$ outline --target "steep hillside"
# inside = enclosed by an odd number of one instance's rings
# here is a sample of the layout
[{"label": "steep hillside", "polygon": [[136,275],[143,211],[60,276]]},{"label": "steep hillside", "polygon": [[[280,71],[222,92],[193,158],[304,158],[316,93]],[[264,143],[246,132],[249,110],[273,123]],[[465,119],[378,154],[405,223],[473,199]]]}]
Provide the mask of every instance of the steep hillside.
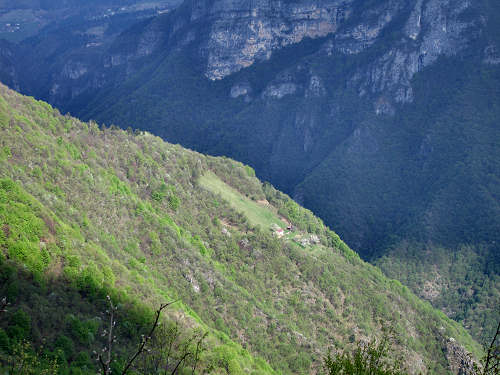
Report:
[{"label": "steep hillside", "polygon": [[[443,261],[431,265],[438,268],[451,263],[463,247],[487,261],[473,272],[471,291],[466,293],[458,285],[471,282],[456,276],[450,290],[442,283],[439,292],[447,302],[435,304],[470,329],[477,339],[484,340],[494,328],[499,299],[500,187],[500,150],[498,128],[500,93],[498,3],[490,1],[473,3],[459,1],[385,2],[377,5],[364,2],[302,2],[261,4],[216,2],[187,2],[172,15],[158,17],[121,35],[101,59],[116,61],[112,75],[98,68],[88,74],[107,88],[87,91],[98,95],[82,108],[82,96],[68,102],[67,95],[44,95],[51,101],[83,116],[126,127],[132,124],[174,142],[211,154],[226,155],[254,166],[258,176],[273,183],[320,216],[366,259],[376,262],[391,248],[404,248],[407,241],[444,255]],[[422,279],[431,283],[433,274]],[[69,86],[78,93],[78,84]]]},{"label": "steep hillside", "polygon": [[309,373],[320,368],[322,357],[331,346],[346,347],[359,340],[379,335],[383,326],[392,326],[398,338],[397,348],[412,372],[446,373],[463,360],[461,345],[478,355],[478,346],[463,329],[414,295],[397,281],[387,279],[378,269],[364,262],[317,218],[268,184],[261,184],[251,168],[225,158],[210,157],[169,144],[150,134],[108,128],[100,130],[95,122],[83,123],[31,98],[22,96],[2,86],[0,104],[0,206],[3,294],[11,304],[2,318],[0,335],[3,360],[20,338],[27,338],[35,348],[44,343],[44,362],[59,355],[62,368],[72,366],[94,374],[91,351],[102,344],[98,334],[107,327],[100,317],[106,306],[107,293],[124,306],[120,312],[118,364],[124,361],[126,350],[151,319],[151,310],[163,301],[180,300],[164,313],[183,327],[182,340],[202,330],[209,333],[199,369],[228,373],[274,373]]},{"label": "steep hillside", "polygon": [[[495,306],[500,305],[498,276],[500,232],[500,174],[498,133],[500,72],[499,1],[432,0],[410,1],[263,1],[187,0],[175,12],[142,19],[124,31],[134,18],[121,17],[61,22],[16,46],[6,45],[0,57],[0,76],[13,87],[47,101],[82,118],[150,131],[169,141],[213,155],[226,155],[253,166],[260,178],[268,180],[314,212],[338,232],[364,259],[381,264],[390,249],[407,249],[407,243],[439,253],[442,260],[429,266],[439,268],[451,264],[465,246],[473,258],[479,256],[488,262],[474,268],[473,284],[455,275],[450,289],[441,284],[439,292],[446,303],[428,299],[471,330],[475,337],[483,341],[494,329]],[[400,267],[409,271],[413,265],[400,256]],[[462,283],[472,286],[467,294],[457,286]],[[422,275],[424,282],[432,282],[434,275]],[[393,277],[389,262],[383,268]]]}]

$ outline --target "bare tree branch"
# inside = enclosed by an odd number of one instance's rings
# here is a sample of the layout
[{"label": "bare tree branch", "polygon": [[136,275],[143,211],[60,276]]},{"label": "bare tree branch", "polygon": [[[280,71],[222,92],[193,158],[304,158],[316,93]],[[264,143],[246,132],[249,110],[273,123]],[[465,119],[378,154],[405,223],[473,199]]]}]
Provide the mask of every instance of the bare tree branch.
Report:
[{"label": "bare tree branch", "polygon": [[113,303],[109,295],[107,297],[110,307],[109,311],[110,319],[108,335],[107,347],[103,349],[103,352],[107,352],[107,357],[104,361],[100,352],[98,355],[98,359],[101,365],[103,371],[103,375],[109,375],[111,372],[111,367],[110,369],[111,362],[113,337],[113,329],[116,323],[114,317],[115,312],[117,308]]},{"label": "bare tree branch", "polygon": [[173,302],[162,304],[156,312],[155,315],[155,320],[153,325],[148,335],[143,338],[137,350],[133,356],[129,360],[122,372],[122,375],[126,375],[126,374],[138,356],[143,352],[145,347],[147,343],[152,337],[154,332],[158,325],[160,316],[163,309],[178,301],[178,300]]},{"label": "bare tree branch", "polygon": [[169,366],[169,362],[173,348],[175,342],[179,334],[179,328],[178,323],[176,320],[174,329],[169,342],[169,346],[168,351],[166,354],[165,372],[167,372]]},{"label": "bare tree branch", "polygon": [[171,375],[174,375],[178,368],[181,363],[190,355],[192,354],[190,352],[186,352],[183,356],[179,361],[172,372]]},{"label": "bare tree branch", "polygon": [[107,367],[103,360],[102,361],[102,357],[99,355],[98,354],[98,359],[102,368],[103,374],[106,374],[107,372]]},{"label": "bare tree branch", "polygon": [[[498,374],[499,364],[499,346],[496,342],[499,336],[500,332],[500,321],[499,321],[496,332],[487,351],[486,360],[483,372],[484,375],[490,374]],[[497,362],[490,363],[495,360]],[[491,363],[491,368],[490,366]]]},{"label": "bare tree branch", "polygon": [[202,346],[201,348],[204,339],[205,339],[208,334],[206,331],[203,335],[201,335],[200,339],[197,341],[195,354],[192,369],[192,375],[194,375],[198,363],[199,357],[200,352],[202,351]]}]

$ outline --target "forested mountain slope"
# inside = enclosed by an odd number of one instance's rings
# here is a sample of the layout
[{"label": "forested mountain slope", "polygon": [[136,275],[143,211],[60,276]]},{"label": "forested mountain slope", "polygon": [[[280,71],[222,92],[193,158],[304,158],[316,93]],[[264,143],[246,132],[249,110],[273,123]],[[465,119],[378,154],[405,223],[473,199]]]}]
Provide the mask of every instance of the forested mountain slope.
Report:
[{"label": "forested mountain slope", "polygon": [[104,22],[66,22],[15,45],[2,48],[1,75],[12,86],[83,118],[149,131],[165,139],[212,155],[225,155],[251,165],[261,179],[268,180],[318,215],[367,260],[379,264],[388,275],[400,278],[416,292],[471,330],[474,337],[482,341],[491,335],[498,313],[495,309],[500,303],[500,202],[500,138],[498,122],[500,115],[500,10],[498,1],[432,0],[406,1],[313,0],[273,1],[186,0],[176,11],[140,20],[124,31],[121,17]]},{"label": "forested mountain slope", "polygon": [[0,322],[2,361],[16,355],[15,344],[25,338],[37,349],[43,342],[43,364],[59,357],[61,373],[72,367],[83,373],[95,373],[92,350],[101,348],[105,324],[106,294],[122,305],[118,322],[117,367],[124,362],[127,350],[151,322],[152,310],[164,301],[180,300],[164,312],[170,322],[179,322],[183,340],[207,331],[206,348],[200,358],[199,370],[221,373],[309,373],[320,369],[323,355],[333,346],[346,347],[359,340],[380,335],[382,326],[393,326],[398,339],[394,355],[401,354],[412,372],[446,373],[466,362],[461,344],[478,355],[478,346],[461,326],[416,297],[397,281],[387,279],[378,269],[364,262],[318,219],[277,190],[255,178],[252,169],[230,159],[209,157],[165,142],[149,134],[108,128],[101,130],[95,122],[83,123],[29,97],[24,97],[2,86],[0,102],[0,233],[2,293],[10,303]]}]

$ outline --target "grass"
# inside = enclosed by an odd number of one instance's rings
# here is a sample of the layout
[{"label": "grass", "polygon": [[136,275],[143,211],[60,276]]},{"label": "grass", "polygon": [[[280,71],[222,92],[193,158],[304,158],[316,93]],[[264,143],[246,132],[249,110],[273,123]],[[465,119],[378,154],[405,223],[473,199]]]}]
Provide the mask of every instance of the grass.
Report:
[{"label": "grass", "polygon": [[259,225],[263,228],[270,228],[271,224],[276,224],[284,229],[285,224],[279,217],[279,216],[270,209],[244,196],[240,193],[224,182],[212,172],[206,172],[200,179],[200,185],[204,187],[213,193],[218,194],[224,199],[228,201],[233,208],[242,213],[247,217],[251,224],[255,225]]}]

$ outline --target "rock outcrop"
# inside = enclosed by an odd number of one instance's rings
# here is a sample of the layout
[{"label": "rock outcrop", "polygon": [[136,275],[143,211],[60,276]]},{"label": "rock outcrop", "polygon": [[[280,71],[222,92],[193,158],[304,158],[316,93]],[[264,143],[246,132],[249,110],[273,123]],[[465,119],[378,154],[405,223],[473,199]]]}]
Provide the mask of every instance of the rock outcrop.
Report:
[{"label": "rock outcrop", "polygon": [[[349,79],[349,86],[356,87],[361,97],[367,93],[388,95],[394,103],[407,103],[413,100],[411,81],[414,75],[437,60],[441,56],[451,56],[463,50],[470,41],[478,37],[485,21],[478,14],[472,3],[467,0],[419,0],[415,2],[390,0],[366,8],[352,0],[308,0],[297,2],[286,2],[279,0],[253,1],[240,1],[218,0],[210,1],[192,0],[184,5],[182,21],[177,20],[173,31],[191,35],[192,40],[199,39],[199,53],[203,61],[206,77],[212,80],[222,79],[259,61],[268,60],[276,50],[302,41],[306,38],[316,38],[327,37],[323,50],[327,55],[356,55],[379,43],[386,43],[386,39],[380,36],[393,32],[395,36],[388,51],[367,65],[360,67]],[[274,85],[268,87],[269,97],[280,97],[297,91],[288,83],[286,87],[278,88]],[[492,46],[487,51],[485,58],[493,64],[498,59]],[[392,113],[391,104],[377,110],[377,113]],[[183,39],[176,35],[177,40]]]},{"label": "rock outcrop", "polygon": [[452,373],[458,375],[473,375],[477,373],[474,368],[475,363],[471,355],[467,352],[463,346],[458,343],[452,336],[446,342],[446,356],[449,364],[449,368]]},{"label": "rock outcrop", "polygon": [[335,32],[348,16],[350,0],[317,1],[309,0],[298,2],[288,2],[272,0],[265,1],[215,1],[205,11],[204,15],[196,15],[207,19],[212,19],[209,35],[205,46],[207,57],[206,76],[210,79],[220,79],[245,67],[252,65],[256,61],[269,59],[274,50],[299,42],[306,38],[315,38],[322,37]]},{"label": "rock outcrop", "polygon": [[[467,47],[469,43],[480,36],[486,19],[470,0],[428,0],[408,1],[387,0],[371,6],[352,0],[304,0],[291,2],[279,0],[187,0],[172,14],[163,14],[135,26],[123,33],[112,43],[106,23],[99,34],[84,31],[85,39],[73,36],[64,61],[49,64],[42,69],[51,72],[45,99],[52,103],[64,106],[67,96],[73,98],[88,91],[97,90],[106,85],[119,83],[136,73],[142,67],[141,58],[167,54],[183,49],[194,49],[193,56],[197,56],[205,76],[211,80],[220,80],[256,63],[268,60],[279,50],[307,39],[320,39],[325,40],[316,53],[334,58],[340,55],[354,56],[374,48],[383,49],[384,53],[375,55],[373,60],[361,65],[346,78],[348,88],[356,89],[360,97],[372,95],[374,112],[383,115],[395,114],[395,106],[413,101],[414,94],[411,82],[416,73],[435,62],[440,56],[453,56]],[[310,86],[307,90],[301,89],[293,77],[285,83],[270,82],[262,98],[280,99],[287,95],[321,96],[325,90],[319,87],[321,79],[313,70],[309,76]],[[491,64],[500,62],[498,47],[492,44],[484,47],[484,61]],[[244,91],[234,89],[229,96],[236,98]],[[36,45],[34,54],[43,56],[46,49],[36,51]],[[10,66],[2,69],[5,73],[14,67]],[[30,84],[25,84],[26,91],[30,91]],[[28,71],[39,69],[27,66]],[[250,97],[244,93],[247,103]],[[60,45],[60,50],[69,47]]]}]

